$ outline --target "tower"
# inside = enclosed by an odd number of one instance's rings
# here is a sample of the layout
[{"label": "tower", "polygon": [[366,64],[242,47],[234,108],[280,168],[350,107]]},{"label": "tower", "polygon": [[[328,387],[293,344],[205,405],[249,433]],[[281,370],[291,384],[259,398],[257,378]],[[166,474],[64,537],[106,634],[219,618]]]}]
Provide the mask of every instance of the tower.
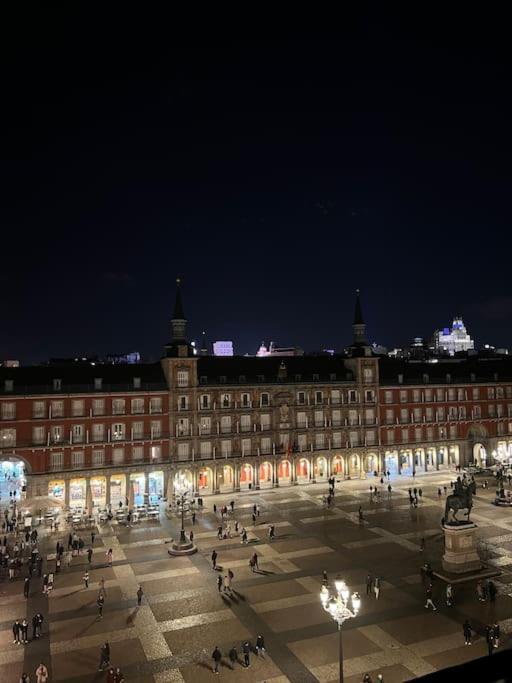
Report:
[{"label": "tower", "polygon": [[171,319],[171,340],[166,346],[166,356],[171,357],[188,357],[194,355],[192,346],[188,343],[186,330],[187,320],[184,313],[181,294],[181,281],[178,277],[176,280],[177,288],[173,315]]},{"label": "tower", "polygon": [[204,331],[202,332],[202,336],[201,347],[199,353],[200,356],[206,356],[208,355],[208,351],[206,339],[206,332]]},{"label": "tower", "polygon": [[353,346],[359,347],[367,345],[365,330],[366,326],[363,319],[360,298],[360,290],[356,289],[356,299],[355,304],[354,321],[352,326],[353,330]]}]

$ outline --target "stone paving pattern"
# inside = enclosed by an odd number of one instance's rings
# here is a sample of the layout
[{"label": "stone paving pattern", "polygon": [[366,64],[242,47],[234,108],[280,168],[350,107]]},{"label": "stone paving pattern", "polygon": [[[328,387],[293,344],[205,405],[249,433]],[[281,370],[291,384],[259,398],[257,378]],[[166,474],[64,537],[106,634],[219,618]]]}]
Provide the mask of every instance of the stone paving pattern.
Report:
[{"label": "stone paving pattern", "polygon": [[[335,625],[319,603],[322,569],[333,579],[340,572],[352,590],[359,590],[363,601],[359,616],[344,625],[345,676],[347,683],[361,681],[364,673],[382,673],[387,683],[409,679],[486,654],[483,628],[498,619],[502,628],[502,648],[510,646],[508,634],[512,629],[512,510],[492,506],[493,490],[478,490],[472,517],[477,522],[490,562],[501,570],[497,604],[477,601],[474,583],[455,586],[454,607],[445,607],[443,583],[433,585],[437,613],[424,609],[425,596],[418,569],[425,562],[441,558],[443,541],[440,524],[444,503],[436,490],[456,475],[445,472],[392,480],[393,491],[390,499],[383,486],[381,502],[370,502],[369,486],[380,482],[374,479],[338,482],[334,506],[327,511],[322,502],[325,484],[205,498],[205,510],[198,514],[193,533],[200,552],[190,557],[168,557],[166,541],[176,533],[178,521],[161,515],[161,522],[146,522],[128,529],[116,524],[101,526],[96,538],[88,591],[81,580],[88,561],[84,554],[55,576],[55,588],[49,599],[42,595],[40,578],[32,579],[30,599],[24,600],[22,579],[0,582],[0,681],[17,683],[23,669],[33,676],[37,664],[44,660],[51,672],[51,681],[85,682],[106,680],[106,673],[97,671],[101,644],[110,641],[112,665],[121,667],[127,681],[143,683],[195,682],[211,680],[211,652],[217,644],[225,656],[231,646],[249,638],[253,645],[259,632],[265,636],[267,652],[264,657],[251,656],[251,667],[243,672],[240,663],[232,671],[224,656],[220,676],[226,680],[275,683],[338,680],[338,637]],[[249,545],[242,545],[238,537],[220,541],[215,536],[220,517],[211,510],[235,499],[234,519],[249,530]],[[12,622],[16,617],[29,619],[40,609],[46,616],[42,639],[22,646],[12,644]],[[209,557],[215,547],[220,567],[234,571],[233,595],[219,593]],[[57,540],[67,541],[67,530],[47,535],[43,541],[50,569]],[[382,578],[380,600],[366,595],[365,580],[368,571]],[[98,618],[96,603],[99,579],[105,578],[106,600],[103,619]],[[471,647],[464,645],[461,625],[467,617],[478,633]],[[406,488],[421,485],[424,494],[418,508],[410,507]],[[247,562],[254,551],[258,552],[260,572],[253,573]],[[262,513],[253,527],[251,516],[253,503],[259,505]],[[276,539],[270,543],[266,534],[269,522],[276,525]],[[139,583],[144,588],[143,604],[137,608],[136,593]],[[107,567],[105,551],[113,548],[113,567]],[[357,512],[362,504],[365,520],[361,524]],[[426,538],[425,552],[420,550],[420,538]],[[80,533],[88,542],[89,531]]]}]

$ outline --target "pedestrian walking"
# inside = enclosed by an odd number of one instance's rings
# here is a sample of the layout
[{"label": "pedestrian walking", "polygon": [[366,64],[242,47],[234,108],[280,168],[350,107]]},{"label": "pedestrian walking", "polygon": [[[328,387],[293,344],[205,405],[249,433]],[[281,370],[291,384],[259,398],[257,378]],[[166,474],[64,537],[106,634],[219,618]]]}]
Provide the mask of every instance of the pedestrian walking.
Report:
[{"label": "pedestrian walking", "polygon": [[26,645],[28,642],[28,623],[26,619],[22,619],[24,620],[21,623],[21,639]]},{"label": "pedestrian walking", "polygon": [[449,582],[446,587],[446,605],[450,608],[453,604],[453,589],[451,584]]},{"label": "pedestrian walking", "polygon": [[248,540],[248,536],[245,527],[244,527],[241,532],[242,544],[247,544]]},{"label": "pedestrian walking", "polygon": [[125,683],[125,679],[119,667],[116,667],[115,674],[115,680],[114,678],[115,683]]},{"label": "pedestrian walking", "polygon": [[274,525],[270,525],[269,530],[269,540],[271,541],[274,539],[275,535],[275,527]]},{"label": "pedestrian walking", "polygon": [[28,599],[30,590],[30,580],[29,578],[25,578],[24,583],[24,596],[27,600]]},{"label": "pedestrian walking", "polygon": [[71,551],[68,550],[67,552],[66,559],[68,569],[70,568],[72,559],[72,555]]},{"label": "pedestrian walking", "polygon": [[193,543],[194,538],[194,534],[192,530],[191,530],[189,534],[189,538],[191,543]]},{"label": "pedestrian walking", "polygon": [[256,515],[257,507],[255,503],[253,506],[253,515]]},{"label": "pedestrian walking", "polygon": [[258,504],[256,507],[256,512],[258,518],[260,515],[260,508]]},{"label": "pedestrian walking", "polygon": [[217,507],[215,503],[213,505],[213,512],[216,513],[217,511]]},{"label": "pedestrian walking", "polygon": [[494,644],[494,648],[498,648],[500,643],[500,627],[498,623],[495,623],[493,626]]},{"label": "pedestrian walking", "polygon": [[322,585],[327,586],[328,586],[328,578],[327,571],[325,570],[323,570],[322,579]]},{"label": "pedestrian walking", "polygon": [[471,642],[472,636],[472,629],[469,620],[466,619],[463,625],[463,633],[465,641],[465,645],[470,645],[473,643]]},{"label": "pedestrian walking", "polygon": [[370,573],[368,573],[366,579],[366,595],[371,595],[373,586],[373,579]]},{"label": "pedestrian walking", "polygon": [[47,683],[48,679],[48,670],[46,666],[42,663],[40,663],[35,672],[36,678],[36,683]]},{"label": "pedestrian walking", "polygon": [[110,666],[110,646],[107,640],[101,647],[100,656],[99,671],[103,671],[105,667]]},{"label": "pedestrian walking", "polygon": [[113,552],[111,548],[107,551],[106,555],[107,557],[107,561],[110,567],[112,564]]},{"label": "pedestrian walking", "polygon": [[143,594],[143,590],[141,586],[139,585],[137,592],[137,602],[138,606],[140,606],[142,601]]},{"label": "pedestrian walking", "polygon": [[252,557],[254,564],[254,565],[258,571],[259,569],[258,560],[258,556],[256,552],[255,551]]},{"label": "pedestrian walking", "polygon": [[487,592],[489,596],[489,599],[491,603],[495,603],[496,600],[497,590],[496,586],[493,581],[489,580],[487,586]]},{"label": "pedestrian walking", "polygon": [[364,521],[363,520],[363,511],[361,506],[359,506],[358,513],[358,517],[360,522]]},{"label": "pedestrian walking", "polygon": [[23,672],[19,680],[19,683],[30,683],[30,677],[27,673]]},{"label": "pedestrian walking", "polygon": [[432,584],[429,584],[429,585],[426,590],[426,601],[425,608],[427,608],[432,607],[433,611],[437,611],[437,609],[435,605],[432,600]]},{"label": "pedestrian walking", "polygon": [[221,575],[219,574],[217,578],[217,583],[218,591],[220,594],[222,587],[223,583],[223,579]]},{"label": "pedestrian walking", "polygon": [[233,646],[230,650],[228,654],[229,659],[231,664],[231,669],[234,670],[234,666],[238,661],[238,654],[237,650],[235,646]]},{"label": "pedestrian walking", "polygon": [[213,666],[213,672],[216,674],[220,673],[219,672],[219,665],[222,658],[222,655],[220,650],[218,646],[216,646],[212,654],[212,658],[214,663]]},{"label": "pedestrian walking", "polygon": [[100,619],[102,619],[103,613],[103,609],[105,600],[104,595],[100,594],[97,599],[98,613]]},{"label": "pedestrian walking", "polygon": [[89,572],[87,571],[86,570],[83,576],[84,585],[85,589],[88,589],[89,585]]},{"label": "pedestrian walking", "polygon": [[21,625],[19,621],[20,620],[15,620],[12,627],[13,637],[13,644],[20,644]]},{"label": "pedestrian walking", "polygon": [[419,498],[422,499],[422,493],[423,493],[421,488],[419,488],[418,491]]},{"label": "pedestrian walking", "polygon": [[196,519],[196,515],[195,510],[192,514],[192,524],[195,525]]},{"label": "pedestrian walking", "polygon": [[245,641],[242,646],[242,650],[244,657],[244,664],[246,668],[249,668],[250,664],[250,643],[247,641]]},{"label": "pedestrian walking", "polygon": [[232,513],[234,510],[235,502],[233,499],[230,503]]},{"label": "pedestrian walking", "polygon": [[260,652],[262,657],[265,651],[265,647],[264,638],[261,634],[257,636],[257,638],[255,648],[257,656],[260,656]]},{"label": "pedestrian walking", "polygon": [[48,594],[48,588],[49,578],[47,574],[44,574],[43,579],[43,594]]},{"label": "pedestrian walking", "polygon": [[218,527],[217,536],[218,540],[222,540],[222,535],[223,529],[222,525],[219,525]]},{"label": "pedestrian walking", "polygon": [[223,582],[224,588],[224,592],[231,592],[231,582],[230,578],[228,574],[227,573],[224,577]]},{"label": "pedestrian walking", "polygon": [[485,631],[486,640],[488,649],[488,654],[490,657],[493,653],[494,645],[494,631],[492,626],[491,625],[487,625]]},{"label": "pedestrian walking", "polygon": [[380,599],[379,598],[381,585],[380,582],[380,578],[377,576],[374,581],[373,587],[375,595],[376,600]]},{"label": "pedestrian walking", "polygon": [[217,556],[218,556],[216,551],[214,549],[211,556],[212,565],[212,569],[215,570],[217,565],[216,564]]},{"label": "pedestrian walking", "polygon": [[89,547],[87,553],[88,559],[88,563],[91,564],[92,559],[93,551],[92,547]]},{"label": "pedestrian walking", "polygon": [[480,579],[477,583],[476,588],[477,596],[479,601],[485,601],[485,596],[483,584],[481,580]]},{"label": "pedestrian walking", "polygon": [[95,532],[93,532],[95,531],[91,532],[91,546],[95,545],[94,544],[95,538]]}]

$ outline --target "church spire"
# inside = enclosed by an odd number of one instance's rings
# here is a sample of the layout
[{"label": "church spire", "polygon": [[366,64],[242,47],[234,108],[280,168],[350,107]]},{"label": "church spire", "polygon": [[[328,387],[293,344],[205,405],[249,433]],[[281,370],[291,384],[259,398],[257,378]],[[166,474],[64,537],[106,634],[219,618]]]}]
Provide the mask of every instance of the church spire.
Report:
[{"label": "church spire", "polygon": [[202,333],[202,338],[200,352],[199,352],[201,356],[206,356],[208,355],[208,351],[206,339],[206,333],[204,330]]},{"label": "church spire", "polygon": [[172,338],[172,342],[182,342],[186,341],[186,323],[187,321],[184,313],[181,295],[181,281],[179,277],[175,280],[177,285],[174,310],[172,320],[171,318]]},{"label": "church spire", "polygon": [[367,344],[365,334],[365,330],[366,326],[363,319],[361,304],[360,299],[360,291],[358,288],[356,291],[356,296],[353,327],[353,346],[363,346]]}]

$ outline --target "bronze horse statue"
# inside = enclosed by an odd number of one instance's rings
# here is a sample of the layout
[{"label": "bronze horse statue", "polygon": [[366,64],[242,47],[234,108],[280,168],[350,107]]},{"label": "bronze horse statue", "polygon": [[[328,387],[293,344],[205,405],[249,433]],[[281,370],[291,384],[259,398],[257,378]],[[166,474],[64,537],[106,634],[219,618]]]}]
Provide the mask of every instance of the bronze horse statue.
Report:
[{"label": "bronze horse statue", "polygon": [[470,514],[472,507],[473,486],[468,486],[463,488],[457,493],[448,496],[446,500],[444,522],[450,524],[449,517],[449,513],[451,509],[453,512],[451,523],[462,523],[462,520],[457,520],[457,512],[460,510],[467,509],[467,517],[466,522],[470,522]]}]

